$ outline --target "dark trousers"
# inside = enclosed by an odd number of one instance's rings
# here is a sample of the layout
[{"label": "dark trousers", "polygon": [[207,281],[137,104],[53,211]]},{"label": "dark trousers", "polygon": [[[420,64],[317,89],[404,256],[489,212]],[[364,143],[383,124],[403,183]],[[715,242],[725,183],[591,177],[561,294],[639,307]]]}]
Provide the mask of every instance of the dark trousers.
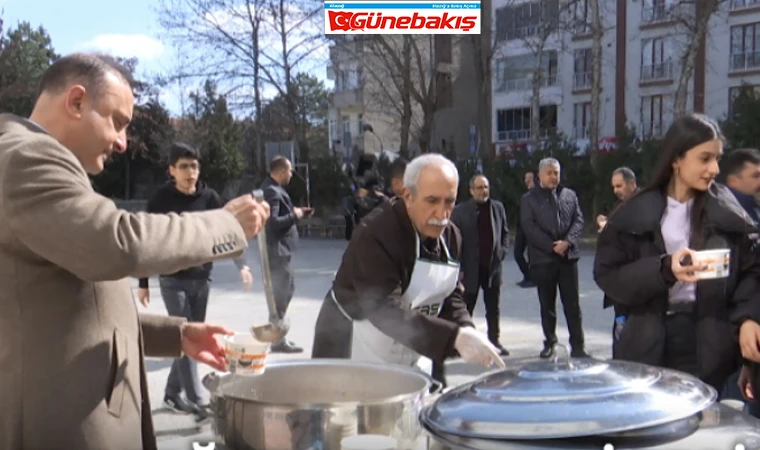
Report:
[{"label": "dark trousers", "polygon": [[468,311],[472,317],[480,289],[482,290],[484,299],[488,329],[488,336],[490,341],[495,344],[499,342],[500,332],[500,313],[499,309],[500,295],[500,283],[497,279],[489,288],[489,275],[488,270],[480,268],[478,276],[478,285],[474,293],[465,293],[464,298]]},{"label": "dark trousers", "polygon": [[291,256],[276,256],[270,255],[270,270],[276,306],[280,318],[284,318],[294,293],[295,287],[293,274],[291,268]]},{"label": "dark trousers", "polygon": [[683,313],[669,314],[666,316],[665,325],[666,334],[665,339],[665,344],[664,367],[690,374],[698,377],[697,346],[697,322],[695,314],[693,313]]},{"label": "dark trousers", "polygon": [[570,344],[573,349],[584,349],[584,333],[582,327],[582,316],[579,301],[579,293],[577,261],[563,261],[532,265],[531,268],[532,280],[536,283],[540,305],[542,326],[545,339],[545,345],[550,346],[557,343],[556,328],[556,304],[557,288],[559,290],[570,337]]},{"label": "dark trousers", "polygon": [[529,265],[525,257],[527,246],[527,240],[524,232],[518,227],[515,239],[514,248],[514,258],[523,276],[523,280],[531,280],[531,275]]},{"label": "dark trousers", "polygon": [[[209,291],[209,280],[186,280],[169,277],[159,277],[160,290],[167,310],[170,316],[182,317],[193,322],[205,322]],[[201,403],[201,387],[197,371],[197,363],[187,356],[183,356],[172,363],[165,390],[166,395],[176,396],[184,391],[188,401],[195,403]]]}]

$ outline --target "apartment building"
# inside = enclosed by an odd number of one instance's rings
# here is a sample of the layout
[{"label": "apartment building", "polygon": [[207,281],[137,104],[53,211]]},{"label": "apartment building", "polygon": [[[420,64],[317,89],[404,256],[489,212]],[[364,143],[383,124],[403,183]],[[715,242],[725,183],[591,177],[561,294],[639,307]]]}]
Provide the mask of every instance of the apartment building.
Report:
[{"label": "apartment building", "polygon": [[365,101],[365,91],[371,90],[372,77],[364,75],[364,69],[362,61],[365,57],[364,42],[360,37],[353,35],[330,36],[330,60],[327,70],[327,78],[334,81],[334,89],[330,96],[328,115],[328,130],[330,149],[347,160],[353,159],[358,152],[378,153],[383,150],[398,147],[398,133],[393,132],[391,115],[374,113],[369,100]]},{"label": "apartment building", "polygon": [[[551,31],[546,39],[541,60],[540,116],[543,132],[555,128],[576,141],[580,148],[587,147],[591,110],[591,57],[590,12],[586,0],[546,0],[542,1],[496,0],[494,4],[494,45],[493,122],[495,150],[498,154],[525,147],[530,137],[530,114],[533,68],[537,67],[536,44],[544,31]],[[633,127],[641,137],[662,136],[673,119],[673,108],[681,69],[680,62],[689,38],[681,24],[688,14],[694,14],[693,2],[669,0],[602,0],[602,18],[605,31],[602,43],[602,72],[600,128],[601,146],[614,144],[614,136],[625,127]],[[719,119],[724,118],[741,86],[746,84],[760,88],[760,0],[730,0],[721,4],[720,11],[711,17],[707,36],[698,49],[693,75],[688,85],[687,111],[699,111]]]},{"label": "apartment building", "polygon": [[[377,153],[383,150],[398,151],[401,143],[400,126],[401,101],[391,79],[394,69],[387,59],[372,53],[360,36],[348,35],[331,36],[330,61],[327,71],[328,78],[334,81],[335,87],[330,99],[328,114],[330,148],[348,161],[360,153]],[[477,123],[477,97],[471,93],[476,84],[475,69],[469,40],[442,35],[416,36],[415,47],[420,51],[425,80],[434,77],[434,91],[437,99],[430,139],[429,148],[435,151],[454,150],[461,155],[467,155],[472,149],[472,131]],[[412,98],[413,117],[409,145],[411,155],[420,153],[420,145],[415,133],[422,125],[423,113],[418,101]],[[419,91],[419,73],[414,73],[413,78]],[[413,64],[418,71],[419,61],[415,55]]]}]

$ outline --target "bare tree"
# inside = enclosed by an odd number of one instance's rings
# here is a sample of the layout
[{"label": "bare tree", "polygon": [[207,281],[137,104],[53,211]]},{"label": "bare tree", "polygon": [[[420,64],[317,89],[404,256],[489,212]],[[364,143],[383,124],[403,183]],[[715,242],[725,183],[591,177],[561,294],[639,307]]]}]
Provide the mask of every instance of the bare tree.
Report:
[{"label": "bare tree", "polygon": [[700,48],[706,36],[710,20],[727,0],[681,0],[673,5],[668,13],[680,29],[677,34],[683,39],[682,44],[676,93],[674,99],[674,113],[676,117],[686,113],[689,87],[693,77],[697,55]]},{"label": "bare tree", "polygon": [[[325,45],[325,41],[321,23],[322,4],[306,0],[270,0],[269,9],[270,13],[265,20],[278,45],[275,50],[260,49],[261,55],[269,64],[261,66],[262,73],[270,85],[285,99],[288,117],[294,133],[293,137],[298,144],[301,157],[308,162],[309,150],[304,125],[300,118],[299,103],[300,95],[295,82],[295,76],[299,69]],[[322,66],[325,61],[320,61]]]},{"label": "bare tree", "polygon": [[[587,0],[591,17],[591,24],[590,29],[592,36],[591,61],[592,66],[591,81],[591,114],[589,128],[589,139],[590,141],[588,150],[592,172],[596,180],[598,173],[598,163],[600,132],[601,99],[602,81],[602,42],[605,32],[601,14],[600,0]],[[594,195],[592,206],[593,210],[592,213],[594,218],[598,214],[600,207],[598,195]]]},{"label": "bare tree", "polygon": [[590,116],[588,131],[589,145],[588,149],[592,171],[596,176],[597,170],[597,162],[600,144],[600,130],[603,54],[603,40],[606,34],[613,26],[607,27],[602,17],[604,6],[600,0],[571,0],[571,9],[572,13],[569,18],[570,27],[568,31],[574,35],[589,35],[591,39],[591,68],[590,85],[591,89]]},{"label": "bare tree", "polygon": [[431,142],[436,114],[439,106],[438,88],[439,70],[435,63],[434,35],[372,35],[365,38],[363,48],[357,59],[362,67],[366,81],[371,82],[371,87],[365,87],[377,106],[381,106],[387,114],[397,113],[400,120],[401,151],[405,152],[412,134],[416,135],[421,152],[429,152],[432,146]]},{"label": "bare tree", "polygon": [[335,53],[336,59],[331,62],[338,75],[358,65],[360,71],[365,112],[375,113],[387,119],[388,123],[397,123],[400,136],[400,144],[399,153],[408,155],[413,115],[411,91],[411,68],[412,64],[411,53],[412,44],[410,35],[400,35],[394,39],[399,40],[398,57],[402,67],[397,67],[392,58],[385,52],[371,42],[374,36],[347,38],[337,38],[334,45],[341,50]]},{"label": "bare tree", "polygon": [[475,67],[475,77],[478,88],[478,141],[477,146],[478,154],[481,158],[489,154],[492,143],[492,110],[491,106],[492,92],[492,67],[495,50],[496,41],[493,37],[492,2],[491,0],[481,0],[481,34],[469,36],[473,52]]},{"label": "bare tree", "polygon": [[262,86],[260,45],[263,15],[268,0],[161,0],[158,7],[159,23],[179,45],[190,47],[191,51],[183,54],[183,65],[171,76],[180,81],[190,78],[211,79],[230,87],[231,106],[239,108],[253,107],[256,162],[259,167],[263,167],[265,155],[259,126],[262,108]]},{"label": "bare tree", "polygon": [[184,78],[212,79],[227,89],[221,94],[230,99],[230,106],[239,110],[253,110],[254,117],[257,160],[260,168],[265,166],[262,132],[260,128],[265,89],[267,85],[288,99],[288,111],[303,158],[309,158],[303,131],[298,125],[293,75],[323,43],[319,38],[320,27],[314,23],[318,8],[314,3],[303,1],[285,2],[281,0],[161,0],[158,8],[159,22],[170,37],[189,46],[193,56],[187,60],[179,73],[172,75]]}]

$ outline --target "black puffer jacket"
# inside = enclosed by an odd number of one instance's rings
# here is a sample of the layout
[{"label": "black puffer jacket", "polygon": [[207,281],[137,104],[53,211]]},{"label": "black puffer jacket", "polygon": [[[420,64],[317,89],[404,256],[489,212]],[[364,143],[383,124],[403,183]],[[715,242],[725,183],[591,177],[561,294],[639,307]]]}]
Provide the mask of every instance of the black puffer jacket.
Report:
[{"label": "black puffer jacket", "polygon": [[[670,269],[670,257],[666,252],[660,228],[660,221],[666,206],[666,197],[658,191],[644,191],[621,205],[610,218],[598,241],[594,270],[594,280],[610,299],[624,308],[629,317],[619,339],[615,344],[616,358],[660,366],[664,363],[665,319],[668,300],[668,290],[676,281]],[[715,184],[708,190],[704,213],[704,248],[694,250],[725,248],[731,249],[730,276],[724,279],[704,280],[697,282],[697,331],[698,373],[701,379],[720,390],[725,381],[738,367],[741,360],[737,338],[738,326],[746,320],[760,321],[760,260],[756,252],[757,236],[750,220],[728,188]]]}]

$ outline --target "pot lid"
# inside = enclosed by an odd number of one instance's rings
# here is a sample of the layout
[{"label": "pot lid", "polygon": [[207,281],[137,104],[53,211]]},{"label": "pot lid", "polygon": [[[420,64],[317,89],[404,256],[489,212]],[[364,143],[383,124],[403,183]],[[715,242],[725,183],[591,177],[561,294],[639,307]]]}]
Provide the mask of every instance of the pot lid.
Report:
[{"label": "pot lid", "polygon": [[591,358],[572,359],[567,357],[560,361],[556,356],[553,360],[533,361],[521,367],[489,373],[470,383],[459,386],[442,395],[431,405],[423,409],[420,418],[426,426],[439,432],[462,437],[496,439],[551,439],[598,435],[632,430],[659,425],[691,416],[713,404],[717,398],[717,391],[695,377],[676,371],[626,361],[602,361]]}]

